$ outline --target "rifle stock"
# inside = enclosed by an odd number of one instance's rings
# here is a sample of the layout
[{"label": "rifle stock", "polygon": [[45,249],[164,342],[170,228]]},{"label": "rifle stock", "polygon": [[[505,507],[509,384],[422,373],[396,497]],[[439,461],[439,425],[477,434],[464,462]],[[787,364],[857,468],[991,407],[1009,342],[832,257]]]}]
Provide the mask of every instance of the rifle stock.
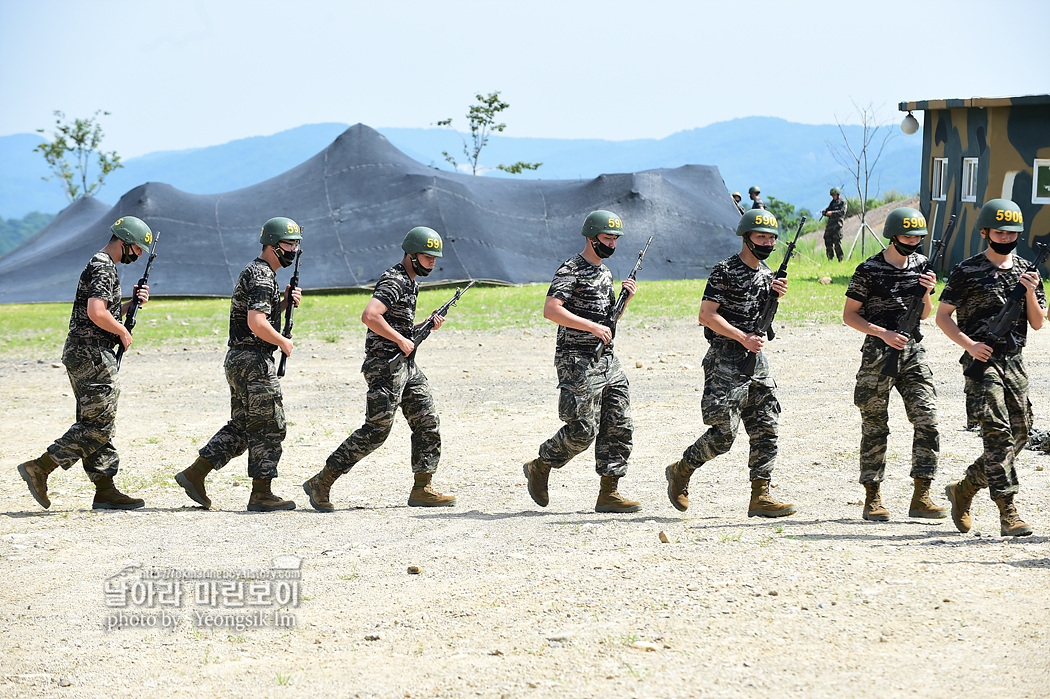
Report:
[{"label": "rifle stock", "polygon": [[[150,249],[148,259],[142,276],[133,290],[132,299],[124,323],[125,328],[131,333],[137,323],[137,315],[140,305],[136,291],[137,289],[148,285],[148,280],[154,260],[157,256],[156,249],[159,239],[160,231],[155,231],[153,239],[153,243]],[[116,367],[119,369],[125,350],[123,343],[118,343],[118,347],[116,355]]]},{"label": "rifle stock", "polygon": [[[286,311],[285,322],[282,335],[287,338],[291,339],[293,326],[294,325],[293,318],[295,305],[289,295]],[[290,280],[290,288],[293,292],[299,285],[299,266],[302,253],[302,247],[297,251],[293,274]],[[281,377],[285,376],[288,356],[282,352],[276,376]]]}]

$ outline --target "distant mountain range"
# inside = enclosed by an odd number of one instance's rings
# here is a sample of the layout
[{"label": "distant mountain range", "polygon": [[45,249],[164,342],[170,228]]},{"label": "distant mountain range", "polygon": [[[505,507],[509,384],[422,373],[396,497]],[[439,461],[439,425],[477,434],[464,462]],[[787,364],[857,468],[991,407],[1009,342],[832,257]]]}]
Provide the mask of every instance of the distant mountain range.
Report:
[{"label": "distant mountain range", "polygon": [[[541,179],[590,179],[599,175],[698,164],[718,166],[728,190],[745,192],[750,185],[760,185],[764,198],[771,196],[817,212],[828,203],[828,187],[843,184],[846,196],[855,196],[847,173],[836,163],[825,144],[842,142],[837,125],[804,125],[770,117],[747,117],[676,133],[665,138],[612,141],[596,139],[542,139],[493,136],[482,152],[481,163],[489,166],[521,160],[544,163],[540,170],[522,175],[508,175],[494,168],[483,176]],[[126,160],[123,168],[111,174],[96,198],[111,205],[130,189],[146,182],[164,182],[188,193],[205,194],[233,191],[271,178],[299,165],[325,148],[349,126],[341,123],[309,124],[269,136],[252,137],[210,147],[152,153]],[[55,214],[68,205],[57,182],[40,179],[49,173],[41,156],[31,150],[43,139],[38,134],[14,134],[0,137],[0,218],[20,218],[33,211]],[[878,166],[871,196],[893,189],[910,194],[919,190],[921,142],[917,136],[907,137],[890,124],[893,134]],[[422,164],[449,170],[441,151],[462,157],[462,142],[457,134],[447,129],[377,128],[395,146]],[[861,127],[845,127],[853,142],[859,142]]]}]

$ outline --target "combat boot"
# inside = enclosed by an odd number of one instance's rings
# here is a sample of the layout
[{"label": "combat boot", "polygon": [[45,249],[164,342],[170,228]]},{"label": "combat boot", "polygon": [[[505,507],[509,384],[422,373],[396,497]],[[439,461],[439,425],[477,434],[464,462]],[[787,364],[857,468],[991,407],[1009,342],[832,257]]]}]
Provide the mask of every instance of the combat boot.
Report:
[{"label": "combat boot", "polygon": [[679,511],[686,511],[689,506],[688,489],[689,481],[693,471],[686,465],[684,461],[680,460],[666,467],[665,474],[668,483],[667,490],[668,497],[672,505]]},{"label": "combat boot", "polygon": [[966,533],[970,531],[972,524],[970,509],[973,498],[980,489],[970,481],[968,475],[959,482],[947,485],[945,489],[946,496],[951,506],[951,516],[959,532]]},{"label": "combat boot", "polygon": [[551,467],[538,458],[524,464],[523,469],[528,485],[528,491],[531,497],[536,504],[542,507],[547,507],[549,503],[548,482]]},{"label": "combat boot", "polygon": [[642,509],[640,503],[626,498],[618,493],[617,488],[619,477],[611,476],[602,476],[600,480],[600,490],[595,507],[595,512],[608,513],[625,513],[636,512]]},{"label": "combat boot", "polygon": [[294,510],[296,506],[294,501],[281,499],[271,492],[271,479],[253,479],[251,495],[246,510],[253,512],[268,512],[286,510]]},{"label": "combat boot", "polygon": [[456,497],[442,494],[431,487],[432,473],[415,473],[414,478],[414,485],[409,495],[408,505],[414,507],[439,507],[454,506],[456,502]]},{"label": "combat boot", "polygon": [[43,508],[48,509],[51,504],[47,494],[47,481],[49,474],[58,468],[57,464],[48,452],[35,459],[22,463],[17,468],[18,472],[27,485],[32,496]]},{"label": "combat boot", "polygon": [[174,479],[184,490],[189,497],[205,509],[210,509],[211,501],[206,494],[205,485],[205,478],[214,468],[210,462],[199,455],[192,465],[183,471],[175,475]]},{"label": "combat boot", "polygon": [[1013,495],[1008,495],[995,500],[1000,512],[1001,536],[1027,536],[1033,533],[1032,528],[1023,521],[1018,514],[1015,506],[1013,502]]},{"label": "combat boot", "polygon": [[144,507],[144,500],[127,496],[116,488],[112,477],[95,476],[91,478],[97,488],[92,505],[92,510],[129,510]]},{"label": "combat boot", "polygon": [[770,518],[788,516],[798,512],[792,503],[781,503],[771,496],[769,492],[769,480],[763,479],[756,479],[751,481],[752,488],[751,497],[747,513],[749,518],[755,516]]},{"label": "combat boot", "polygon": [[930,497],[930,488],[932,484],[932,479],[914,478],[914,489],[909,511],[909,518],[942,519],[947,517],[947,510],[933,503]]},{"label": "combat boot", "polygon": [[869,521],[889,521],[891,515],[881,502],[880,483],[877,482],[873,483],[864,483],[866,494],[862,512],[863,519]]},{"label": "combat boot", "polygon": [[327,463],[322,470],[303,484],[303,488],[309,498],[311,506],[316,510],[322,512],[334,512],[334,506],[330,501],[330,488],[341,474],[330,469]]}]

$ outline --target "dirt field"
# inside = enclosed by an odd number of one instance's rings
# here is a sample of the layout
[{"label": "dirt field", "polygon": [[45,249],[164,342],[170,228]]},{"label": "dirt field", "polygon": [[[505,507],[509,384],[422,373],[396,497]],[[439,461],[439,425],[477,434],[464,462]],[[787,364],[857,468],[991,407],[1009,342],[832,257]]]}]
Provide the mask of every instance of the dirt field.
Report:
[{"label": "dirt field", "polygon": [[[690,319],[660,327],[625,326],[616,342],[632,385],[635,453],[621,491],[644,502],[642,513],[616,516],[593,513],[598,483],[588,454],[552,475],[550,508],[536,508],[527,495],[520,466],[557,427],[552,327],[468,336],[451,321],[419,351],[439,402],[445,450],[435,484],[460,498],[453,510],[409,509],[408,429],[400,420],[387,444],[334,486],[335,514],[314,513],[299,486],[363,417],[362,338],[299,344],[283,387],[290,430],[275,492],[298,502],[295,512],[250,515],[244,456],[209,479],[213,511],[196,509],[171,478],[229,416],[221,346],[130,353],[125,360],[117,442],[123,461],[117,484],[148,503],[135,512],[91,512],[91,487],[79,466],[51,477],[52,510],[45,512],[31,499],[14,466],[42,451],[74,418],[69,385],[56,357],[0,360],[0,400],[4,429],[0,458],[0,573],[9,581],[0,592],[0,694],[7,696],[241,696],[484,697],[1047,696],[1050,691],[1050,457],[1026,451],[1020,460],[1019,510],[1037,534],[1016,541],[999,538],[997,510],[984,491],[975,503],[975,531],[960,536],[951,523],[908,520],[910,433],[898,400],[891,409],[890,466],[883,493],[893,521],[873,524],[859,519],[863,489],[856,483],[859,421],[851,396],[861,337],[842,326],[782,328],[769,353],[784,409],[775,495],[800,507],[798,515],[780,520],[747,519],[746,439],[693,476],[690,511],[681,516],[666,500],[663,471],[700,432],[701,359],[708,346]],[[142,574],[166,570],[223,572],[293,566],[301,558],[298,604],[235,608],[235,597],[191,599],[200,583],[178,582],[187,595],[177,608],[161,597],[116,608],[106,590],[149,588]],[[958,350],[931,325],[927,339],[941,393],[942,464],[935,500],[980,452],[979,437],[959,429],[964,422]],[[1037,423],[1045,428],[1050,397],[1050,332],[1042,331],[1027,349]],[[230,628],[231,613],[252,611],[285,628]],[[115,628],[123,624],[177,623],[176,628]]]}]

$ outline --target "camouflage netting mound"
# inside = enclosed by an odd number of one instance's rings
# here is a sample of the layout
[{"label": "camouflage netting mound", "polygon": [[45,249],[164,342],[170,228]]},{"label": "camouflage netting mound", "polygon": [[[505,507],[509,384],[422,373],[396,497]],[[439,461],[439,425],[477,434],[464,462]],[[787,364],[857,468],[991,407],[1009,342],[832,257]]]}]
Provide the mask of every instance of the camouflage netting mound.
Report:
[{"label": "camouflage netting mound", "polygon": [[[617,255],[607,262],[617,278],[627,275],[648,235],[655,236],[640,279],[688,279],[705,277],[713,264],[736,251],[739,244],[733,233],[739,217],[716,167],[695,165],[571,181],[517,180],[468,176],[425,166],[404,155],[373,129],[359,124],[348,129],[321,153],[282,175],[250,187],[222,194],[193,195],[160,183],[146,183],[126,193],[114,208],[101,212],[97,203],[76,203],[36,237],[0,260],[0,303],[72,300],[78,276],[89,257],[108,241],[110,224],[122,215],[136,215],[160,233],[159,252],[150,283],[155,295],[229,296],[240,269],[259,252],[260,225],[273,216],[290,216],[305,227],[301,276],[303,289],[342,289],[368,286],[401,256],[400,244],[407,230],[421,224],[437,229],[445,239],[445,253],[429,283],[474,279],[508,283],[548,282],[558,264],[582,248],[581,226],[586,214],[595,209],[610,209],[623,217],[626,232]],[[141,274],[141,261],[125,272],[125,283]]]}]

